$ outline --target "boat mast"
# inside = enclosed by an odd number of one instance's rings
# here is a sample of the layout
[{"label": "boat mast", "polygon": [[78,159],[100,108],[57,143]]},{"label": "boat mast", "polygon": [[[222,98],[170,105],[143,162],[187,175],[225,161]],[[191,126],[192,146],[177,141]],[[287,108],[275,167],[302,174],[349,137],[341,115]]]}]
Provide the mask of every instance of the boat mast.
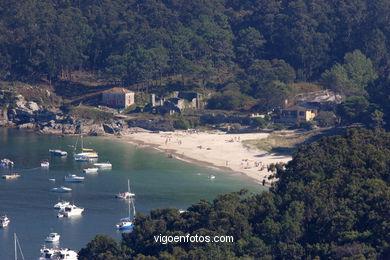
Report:
[{"label": "boat mast", "polygon": [[135,208],[134,201],[132,201],[133,213],[133,220],[135,217],[136,213]]},{"label": "boat mast", "polygon": [[78,142],[79,138],[80,137],[77,137],[75,146],[74,147],[74,152],[76,152]]},{"label": "boat mast", "polygon": [[17,245],[21,254],[21,256],[23,260],[25,259],[22,251],[21,248],[20,244],[17,238],[16,233],[14,233],[15,251],[15,260],[17,260]]},{"label": "boat mast", "polygon": [[14,233],[14,250],[15,260],[17,260],[17,246],[16,237],[16,233]]},{"label": "boat mast", "polygon": [[130,194],[130,189],[129,178],[128,181],[128,191]]}]

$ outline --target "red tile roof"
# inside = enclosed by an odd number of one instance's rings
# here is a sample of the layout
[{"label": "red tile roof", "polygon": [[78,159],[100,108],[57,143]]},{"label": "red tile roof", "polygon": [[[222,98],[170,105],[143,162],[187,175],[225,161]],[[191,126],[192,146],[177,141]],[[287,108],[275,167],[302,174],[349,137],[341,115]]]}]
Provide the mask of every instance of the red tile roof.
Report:
[{"label": "red tile roof", "polygon": [[116,87],[114,88],[109,89],[103,92],[107,93],[133,93],[135,92],[126,89],[124,88]]}]

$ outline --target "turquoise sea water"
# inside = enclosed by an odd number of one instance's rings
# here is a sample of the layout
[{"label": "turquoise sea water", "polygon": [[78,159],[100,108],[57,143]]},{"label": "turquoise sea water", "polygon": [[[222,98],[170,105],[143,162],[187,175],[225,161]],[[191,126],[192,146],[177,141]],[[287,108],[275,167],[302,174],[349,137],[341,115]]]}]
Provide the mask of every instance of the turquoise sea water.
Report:
[{"label": "turquoise sea water", "polygon": [[[245,188],[252,192],[260,192],[260,186],[253,181],[239,174],[226,173],[212,168],[196,165],[174,159],[170,159],[164,154],[149,148],[142,149],[119,139],[115,140],[102,137],[84,137],[84,147],[92,148],[99,152],[99,162],[109,161],[114,165],[111,171],[101,171],[97,174],[83,174],[82,169],[88,167],[88,163],[75,162],[72,157],[73,147],[78,137],[64,137],[36,134],[28,131],[0,128],[0,158],[8,158],[15,162],[14,172],[20,173],[23,177],[13,180],[0,179],[0,215],[5,214],[12,220],[7,228],[0,229],[0,260],[14,259],[14,244],[13,234],[16,233],[26,259],[38,259],[39,250],[44,244],[44,238],[51,232],[58,232],[61,236],[60,246],[78,250],[87,244],[97,233],[105,233],[119,240],[122,235],[114,228],[119,218],[127,216],[127,203],[114,198],[114,194],[127,190],[127,179],[130,179],[132,191],[136,194],[135,204],[137,212],[146,213],[153,209],[170,206],[184,209],[202,199],[212,200],[219,194],[239,190]],[[81,217],[57,218],[53,205],[60,199],[68,200],[86,209]],[[71,173],[86,177],[84,183],[69,184],[63,181],[64,177]],[[51,157],[48,150],[54,148],[68,151],[69,155],[65,158]],[[68,194],[51,193],[50,188],[62,186],[72,187],[73,191]],[[42,159],[50,159],[50,169],[39,168]],[[0,175],[11,172],[7,169],[0,169]],[[207,177],[211,174],[217,176],[213,181]],[[54,177],[55,183],[48,180]]]}]

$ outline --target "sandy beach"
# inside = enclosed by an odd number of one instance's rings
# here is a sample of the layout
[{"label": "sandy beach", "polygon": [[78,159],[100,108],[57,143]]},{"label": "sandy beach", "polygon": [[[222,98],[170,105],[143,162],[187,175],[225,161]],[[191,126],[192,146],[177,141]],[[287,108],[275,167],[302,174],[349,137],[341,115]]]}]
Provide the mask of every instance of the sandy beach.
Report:
[{"label": "sandy beach", "polygon": [[167,153],[167,157],[170,156],[196,163],[201,163],[227,170],[242,173],[260,183],[265,179],[267,184],[269,182],[267,178],[270,174],[267,170],[267,166],[272,163],[283,162],[288,162],[292,158],[289,156],[281,156],[275,155],[256,149],[249,149],[242,144],[242,141],[265,138],[269,135],[265,133],[233,134],[227,134],[223,132],[198,132],[177,131],[173,132],[162,132],[158,133],[140,132],[120,137],[135,143],[140,146],[151,146],[163,152]]}]

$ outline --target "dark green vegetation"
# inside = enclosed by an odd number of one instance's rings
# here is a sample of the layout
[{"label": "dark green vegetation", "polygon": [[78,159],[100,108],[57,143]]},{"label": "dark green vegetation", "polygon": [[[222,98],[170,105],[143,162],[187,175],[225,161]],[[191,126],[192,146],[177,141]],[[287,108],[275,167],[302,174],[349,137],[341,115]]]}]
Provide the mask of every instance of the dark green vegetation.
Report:
[{"label": "dark green vegetation", "polygon": [[[269,191],[258,195],[247,196],[244,191],[220,196],[212,202],[201,201],[191,206],[186,213],[180,214],[177,209],[169,208],[154,210],[148,215],[137,215],[135,231],[124,235],[120,245],[105,235],[99,235],[80,251],[81,259],[390,259],[390,134],[380,131],[350,130],[343,136],[326,137],[307,146],[302,146],[285,168],[279,166],[275,176],[279,179]],[[153,235],[184,235],[188,233],[202,235],[232,235],[235,239],[234,243],[183,243],[162,245],[154,242]]]},{"label": "dark green vegetation", "polygon": [[[379,125],[390,120],[388,114],[390,62],[389,41],[390,34],[389,23],[390,4],[388,0],[359,0],[355,1],[329,0],[237,0],[189,1],[165,0],[152,1],[122,0],[81,1],[77,0],[5,0],[0,2],[0,80],[18,80],[33,81],[45,79],[51,82],[74,79],[74,71],[85,71],[110,85],[124,84],[129,85],[141,83],[140,88],[146,89],[143,84],[160,84],[170,80],[169,87],[153,88],[154,93],[176,90],[218,91],[210,100],[209,108],[215,109],[268,111],[283,104],[283,100],[303,91],[296,82],[308,81],[319,83],[322,88],[329,88],[346,95],[363,97],[370,103],[369,108],[359,112],[371,120],[366,124]],[[342,122],[348,123],[360,117],[341,109]],[[56,91],[69,95],[65,84],[60,84]],[[86,93],[95,88],[89,88],[79,93]],[[322,119],[325,125],[331,121]]]}]

